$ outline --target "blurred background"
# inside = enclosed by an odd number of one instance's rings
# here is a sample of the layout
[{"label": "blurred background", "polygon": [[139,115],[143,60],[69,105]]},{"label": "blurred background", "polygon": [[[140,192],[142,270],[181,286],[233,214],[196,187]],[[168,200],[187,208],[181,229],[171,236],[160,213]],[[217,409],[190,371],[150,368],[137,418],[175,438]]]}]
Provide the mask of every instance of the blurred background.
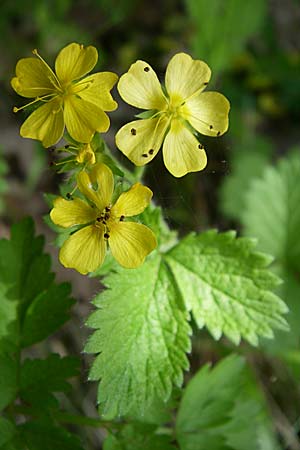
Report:
[{"label": "blurred background", "polygon": [[[88,332],[82,325],[91,308],[89,301],[100,288],[99,280],[87,278],[60,266],[57,259],[58,252],[53,243],[54,235],[42,219],[49,210],[43,196],[45,192],[57,193],[62,177],[54,174],[49,165],[51,155],[37,143],[19,136],[19,128],[25,117],[25,113],[12,113],[13,105],[21,106],[25,102],[12,91],[10,84],[18,58],[31,56],[32,49],[37,48],[43,57],[52,65],[58,51],[70,42],[96,46],[99,52],[99,61],[94,70],[110,70],[122,75],[136,59],[144,59],[155,69],[162,80],[168,60],[178,51],[186,51],[195,58],[202,59],[211,67],[213,76],[208,89],[220,91],[231,101],[230,124],[229,130],[222,138],[202,138],[208,157],[208,165],[204,171],[188,175],[181,179],[175,179],[164,168],[160,153],[146,171],[146,182],[154,192],[155,201],[162,206],[166,221],[181,234],[194,230],[200,231],[212,227],[224,230],[232,228],[244,233],[242,212],[247,208],[246,194],[253,179],[262,176],[266,167],[276,164],[278,159],[293,152],[299,152],[300,132],[300,4],[299,0],[180,0],[34,0],[22,1],[0,0],[0,237],[8,236],[11,223],[27,215],[33,215],[38,232],[46,235],[47,249],[53,256],[53,265],[59,280],[71,280],[73,287],[73,293],[78,302],[72,323],[50,341],[48,347],[57,352],[80,354]],[[300,397],[298,379],[300,373],[299,366],[300,301],[299,272],[291,273],[297,286],[293,291],[292,308],[296,316],[293,339],[283,349],[263,347],[273,358],[246,348],[272,401],[275,419],[299,428]],[[228,342],[215,343],[204,330],[195,335],[191,369],[197,370],[204,361],[217,359],[233,348]],[[118,110],[110,114],[112,125],[108,133],[103,136],[114,153],[124,165],[131,166],[114,146],[114,135],[120,126],[133,119],[134,109],[123,103],[114,88],[114,96],[119,102]],[[89,415],[96,415],[94,384],[78,384],[73,404]],[[97,448],[101,440],[101,432],[89,431],[87,449]],[[83,381],[87,376],[88,362],[83,360]],[[287,352],[293,356],[285,358]]]}]

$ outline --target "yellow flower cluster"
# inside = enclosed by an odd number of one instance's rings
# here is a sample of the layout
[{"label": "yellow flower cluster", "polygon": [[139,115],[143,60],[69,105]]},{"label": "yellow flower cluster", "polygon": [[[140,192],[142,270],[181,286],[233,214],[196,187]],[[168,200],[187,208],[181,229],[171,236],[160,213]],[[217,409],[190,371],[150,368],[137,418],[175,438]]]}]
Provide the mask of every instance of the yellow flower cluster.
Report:
[{"label": "yellow flower cluster", "polygon": [[[38,105],[21,126],[20,133],[22,137],[40,140],[45,147],[50,147],[60,141],[66,129],[74,143],[71,147],[77,163],[85,165],[77,175],[77,187],[82,195],[72,199],[56,198],[50,216],[54,223],[65,228],[70,228],[70,234],[60,250],[60,261],[64,266],[73,268],[84,274],[93,271],[103,263],[107,247],[122,266],[128,268],[137,268],[157,245],[155,236],[149,228],[137,222],[127,221],[127,217],[138,215],[148,206],[152,196],[150,189],[137,182],[113,204],[114,178],[112,172],[105,164],[98,163],[91,143],[96,132],[107,132],[111,123],[106,112],[115,110],[117,105],[110,92],[119,77],[111,72],[100,72],[88,75],[97,63],[98,53],[95,47],[71,43],[60,51],[55,61],[54,71],[34,49],[34,57],[20,59],[16,67],[16,76],[10,81],[13,88],[19,95],[33,100],[20,108],[14,107],[15,112],[34,104]],[[137,166],[142,166],[151,161],[162,146],[164,164],[171,174],[176,177],[204,169],[207,163],[206,152],[196,136],[198,132],[208,136],[219,136],[226,132],[228,125],[229,102],[222,94],[205,90],[211,75],[209,67],[202,61],[193,59],[185,53],[179,53],[172,58],[167,67],[164,88],[160,83],[154,71],[148,63],[140,60],[131,65],[127,73],[121,76],[118,85],[120,96],[129,104],[148,111],[147,118],[133,121],[123,126],[116,135],[116,146]]]}]

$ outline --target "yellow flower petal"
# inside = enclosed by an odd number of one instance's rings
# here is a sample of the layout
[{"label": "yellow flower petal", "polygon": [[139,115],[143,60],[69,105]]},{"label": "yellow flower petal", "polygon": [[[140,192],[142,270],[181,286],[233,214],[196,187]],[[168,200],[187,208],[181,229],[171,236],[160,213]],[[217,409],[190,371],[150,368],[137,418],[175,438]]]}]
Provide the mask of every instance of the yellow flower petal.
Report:
[{"label": "yellow flower petal", "polygon": [[126,216],[130,217],[142,213],[149,204],[151,200],[153,194],[151,190],[147,187],[140,184],[141,183],[135,183],[127,192],[123,192],[119,197],[117,201],[111,210],[112,215],[116,217]]},{"label": "yellow flower petal", "polygon": [[104,237],[104,227],[99,225],[99,226],[90,225],[85,227],[71,235],[64,243],[60,251],[59,256],[60,262],[66,267],[75,269],[82,274],[86,274],[93,271],[102,264],[105,256],[106,248]]},{"label": "yellow flower petal", "polygon": [[108,130],[110,123],[108,116],[97,106],[84,100],[77,95],[69,95],[64,102],[64,118],[67,129],[72,138],[79,142],[86,143],[90,142],[93,136],[96,131],[103,132]]},{"label": "yellow flower petal", "polygon": [[228,115],[230,108],[230,104],[224,95],[217,92],[204,92],[199,95],[187,101],[183,108],[184,112],[183,114],[185,119],[188,120],[193,127],[202,134],[209,136],[218,136],[224,134],[228,128]]},{"label": "yellow flower petal", "polygon": [[82,99],[90,103],[94,104],[100,108],[105,111],[111,111],[115,110],[118,106],[117,102],[111,97],[110,91],[113,87],[117,81],[118,77],[117,75],[111,72],[100,72],[87,77],[73,86],[74,93],[79,89],[79,94]]},{"label": "yellow flower petal", "polygon": [[121,76],[118,85],[119,92],[122,98],[129,104],[142,109],[152,109],[163,110],[167,104],[159,81],[156,74],[149,64],[143,61],[139,60],[136,63],[132,64],[128,72]]},{"label": "yellow flower petal", "polygon": [[96,163],[93,167],[89,173],[85,171],[80,172],[77,176],[77,182],[79,190],[92,202],[96,205],[100,212],[102,212],[104,208],[110,205],[113,191],[114,187],[114,180],[112,172],[107,165],[100,163]]},{"label": "yellow flower petal", "polygon": [[138,223],[130,222],[121,222],[117,223],[114,223],[110,228],[109,246],[114,257],[119,263],[121,265],[126,268],[135,268],[141,265],[148,254],[157,247],[157,243],[156,238],[153,232],[146,226]]},{"label": "yellow flower petal", "polygon": [[33,98],[49,94],[55,92],[57,84],[54,73],[40,60],[36,58],[24,58],[19,60],[16,66],[16,76],[11,80],[11,84],[14,90],[20,95],[24,97]]},{"label": "yellow flower petal", "polygon": [[64,129],[64,125],[63,112],[58,99],[54,99],[46,103],[34,111],[26,120],[21,127],[20,134],[22,137],[40,140],[45,148],[57,143],[62,137]]},{"label": "yellow flower petal", "polygon": [[89,206],[86,202],[78,198],[71,200],[67,200],[61,197],[57,197],[53,202],[54,206],[50,213],[51,220],[57,225],[65,228],[80,224],[85,224],[90,222],[96,219],[97,215],[97,211]]},{"label": "yellow flower petal", "polygon": [[168,118],[160,116],[161,118],[137,120],[124,125],[116,134],[116,146],[137,166],[142,166],[149,162],[155,157],[161,146],[168,124]]},{"label": "yellow flower petal", "polygon": [[182,53],[177,53],[170,61],[167,67],[165,81],[167,91],[171,98],[175,95],[184,100],[191,96],[197,91],[201,92],[205,88],[211,77],[211,71],[207,64],[200,60],[193,60],[188,54]]},{"label": "yellow flower petal", "polygon": [[165,166],[174,177],[181,177],[190,172],[200,171],[200,170],[204,169],[207,163],[207,159],[205,151],[191,132],[187,129],[183,123],[176,119],[172,121],[171,128],[166,137],[163,147],[163,157]]},{"label": "yellow flower petal", "polygon": [[91,46],[85,47],[82,45],[75,43],[71,43],[60,51],[56,59],[55,64],[55,70],[58,78],[61,84],[63,85],[78,79],[82,77],[88,73],[93,69],[97,62],[98,58],[98,53],[95,47]]}]

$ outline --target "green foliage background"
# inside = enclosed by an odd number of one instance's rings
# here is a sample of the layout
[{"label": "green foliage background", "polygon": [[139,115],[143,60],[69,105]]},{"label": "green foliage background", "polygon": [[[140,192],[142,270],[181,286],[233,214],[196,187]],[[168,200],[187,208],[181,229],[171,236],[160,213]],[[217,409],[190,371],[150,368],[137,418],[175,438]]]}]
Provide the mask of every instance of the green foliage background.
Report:
[{"label": "green foliage background", "polygon": [[[0,7],[1,58],[0,71],[0,128],[0,408],[0,450],[92,449],[102,447],[106,450],[174,449],[191,450],[248,450],[249,446],[262,450],[299,449],[300,303],[299,261],[300,199],[300,45],[297,32],[300,10],[298,0],[277,1],[205,0],[130,1],[122,0],[31,0],[27,2],[2,0]],[[209,161],[205,171],[175,179],[164,170],[160,154],[147,169],[143,180],[153,191],[158,208],[146,210],[144,219],[157,233],[164,248],[163,254],[151,256],[144,266],[132,274],[119,269],[110,259],[90,280],[62,268],[57,261],[56,236],[41,219],[49,211],[42,192],[57,193],[64,178],[45,168],[53,157],[37,144],[19,137],[18,128],[25,116],[12,114],[12,106],[21,103],[8,85],[17,60],[36,48],[51,62],[60,48],[72,41],[95,45],[100,53],[96,69],[117,71],[121,75],[137,58],[147,60],[162,76],[169,58],[178,51],[186,51],[211,65],[213,76],[211,88],[224,93],[231,101],[230,130],[219,139],[203,138]],[[132,167],[114,146],[114,133],[137,112],[120,101],[120,108],[111,114],[112,128],[105,138],[115,157],[122,163],[125,172]],[[282,314],[285,308],[279,297],[288,305],[289,312],[284,316],[290,328],[289,334]],[[27,219],[16,226],[17,221],[29,215],[33,216],[35,225]],[[185,388],[183,396],[178,389],[183,380]],[[86,383],[90,366],[90,378],[98,383]],[[57,331],[69,318],[72,304],[71,320]],[[36,234],[45,235],[45,243]],[[258,252],[267,252],[273,260]],[[237,229],[237,239],[230,229]]]}]

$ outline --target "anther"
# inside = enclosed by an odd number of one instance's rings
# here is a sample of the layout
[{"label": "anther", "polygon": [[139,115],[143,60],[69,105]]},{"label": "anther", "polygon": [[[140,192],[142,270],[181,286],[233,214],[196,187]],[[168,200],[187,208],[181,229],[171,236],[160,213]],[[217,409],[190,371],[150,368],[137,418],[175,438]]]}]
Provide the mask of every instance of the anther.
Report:
[{"label": "anther", "polygon": [[208,82],[205,82],[202,84],[207,85],[208,85]]},{"label": "anther", "polygon": [[105,209],[106,212],[109,212],[111,208],[108,206],[106,206]]},{"label": "anther", "polygon": [[104,238],[107,239],[110,237],[108,233],[104,233]]},{"label": "anther", "polygon": [[123,214],[122,216],[121,214],[120,219],[121,222],[124,221],[125,216]]},{"label": "anther", "polygon": [[96,220],[97,222],[101,222],[102,220],[102,218],[101,217],[97,217]]},{"label": "anther", "polygon": [[70,146],[71,145],[67,144],[63,147],[66,149],[68,149]]},{"label": "anther", "polygon": [[53,167],[55,164],[54,160],[53,162],[52,160],[49,164],[50,167]]},{"label": "anther", "polygon": [[130,131],[132,135],[136,135],[136,129],[134,128],[133,127]]},{"label": "anther", "polygon": [[143,156],[141,157],[147,158],[149,156],[145,153],[141,155]]},{"label": "anther", "polygon": [[150,70],[150,69],[147,65],[144,69],[145,72],[149,72]]},{"label": "anther", "polygon": [[213,125],[209,125],[209,128],[212,129],[213,129]]},{"label": "anther", "polygon": [[204,148],[202,144],[199,144],[198,147],[199,149],[203,149]]},{"label": "anther", "polygon": [[151,155],[154,153],[154,149],[150,149],[148,153]]},{"label": "anther", "polygon": [[217,134],[218,137],[220,135],[220,131],[218,131]]},{"label": "anther", "polygon": [[71,193],[67,193],[66,196],[67,199],[71,199]]}]

